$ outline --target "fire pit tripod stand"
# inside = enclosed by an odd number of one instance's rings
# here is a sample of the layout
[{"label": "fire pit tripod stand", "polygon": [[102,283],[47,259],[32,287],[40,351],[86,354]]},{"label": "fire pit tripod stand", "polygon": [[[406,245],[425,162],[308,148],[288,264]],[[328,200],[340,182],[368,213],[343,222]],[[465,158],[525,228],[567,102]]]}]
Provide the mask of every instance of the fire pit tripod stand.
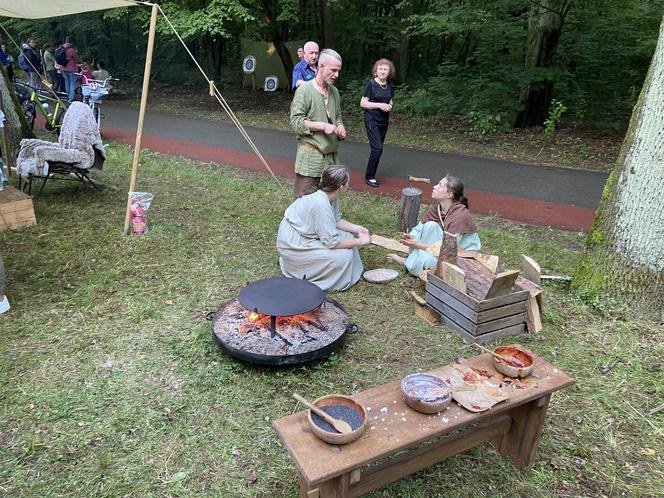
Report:
[{"label": "fire pit tripod stand", "polygon": [[340,304],[326,296],[320,288],[305,280],[280,277],[261,280],[249,284],[240,291],[239,297],[222,305],[213,317],[213,337],[228,353],[237,358],[254,363],[274,365],[290,365],[318,359],[329,355],[344,340],[346,332],[353,333],[358,328],[349,324],[347,314]]}]

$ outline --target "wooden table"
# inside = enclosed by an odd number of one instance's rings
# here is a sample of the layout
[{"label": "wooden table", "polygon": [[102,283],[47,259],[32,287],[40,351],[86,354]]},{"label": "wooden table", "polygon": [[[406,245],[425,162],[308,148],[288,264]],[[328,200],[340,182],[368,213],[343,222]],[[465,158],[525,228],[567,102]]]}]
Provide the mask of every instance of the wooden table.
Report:
[{"label": "wooden table", "polygon": [[[529,467],[533,462],[551,394],[574,383],[574,379],[536,355],[533,375],[520,381],[513,379],[509,386],[502,385],[511,398],[482,413],[470,413],[453,401],[451,407],[439,414],[429,415],[419,413],[409,408],[402,399],[399,381],[356,394],[353,398],[368,409],[368,423],[365,435],[355,442],[342,446],[330,445],[317,438],[309,428],[305,410],[273,421],[273,426],[300,471],[300,497],[317,498],[358,496],[439,462],[446,458],[467,450],[485,442],[491,442],[503,454],[510,456],[517,468]],[[505,378],[493,368],[490,356],[486,354],[462,361],[465,365],[486,370],[492,375],[491,381],[498,384]],[[361,468],[384,458],[434,439],[439,440],[364,470]],[[442,439],[438,437],[456,433]],[[427,372],[435,375],[437,370]]]}]

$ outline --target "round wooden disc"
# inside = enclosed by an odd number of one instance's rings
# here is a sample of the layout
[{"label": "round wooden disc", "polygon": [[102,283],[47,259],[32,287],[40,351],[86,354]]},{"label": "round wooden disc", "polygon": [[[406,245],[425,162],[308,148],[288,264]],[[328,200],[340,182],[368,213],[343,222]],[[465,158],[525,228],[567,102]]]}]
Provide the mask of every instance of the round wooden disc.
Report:
[{"label": "round wooden disc", "polygon": [[378,269],[370,270],[365,272],[363,276],[368,282],[375,283],[385,283],[394,279],[399,276],[399,272],[393,269],[380,268]]}]

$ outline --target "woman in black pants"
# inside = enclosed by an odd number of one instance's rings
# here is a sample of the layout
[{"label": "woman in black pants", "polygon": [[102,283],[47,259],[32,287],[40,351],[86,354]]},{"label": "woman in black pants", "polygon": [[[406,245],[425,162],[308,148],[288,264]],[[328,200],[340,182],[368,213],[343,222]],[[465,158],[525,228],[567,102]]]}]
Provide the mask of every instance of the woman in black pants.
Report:
[{"label": "woman in black pants", "polygon": [[395,73],[394,64],[390,61],[383,58],[375,62],[372,71],[373,78],[366,85],[360,105],[364,110],[365,127],[371,149],[365,174],[365,183],[373,187],[380,187],[380,182],[375,177],[381,155],[383,151],[383,145],[389,124],[389,114],[392,108],[393,87],[391,81]]}]

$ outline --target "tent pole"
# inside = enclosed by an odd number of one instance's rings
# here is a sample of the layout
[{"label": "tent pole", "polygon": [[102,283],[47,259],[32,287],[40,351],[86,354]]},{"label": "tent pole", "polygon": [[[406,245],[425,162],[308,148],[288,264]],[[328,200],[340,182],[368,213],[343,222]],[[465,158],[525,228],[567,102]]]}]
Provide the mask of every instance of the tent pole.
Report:
[{"label": "tent pole", "polygon": [[138,164],[140,154],[145,112],[147,103],[153,53],[158,12],[158,5],[153,3],[151,13],[150,24],[143,83],[139,115],[132,164],[131,176],[127,202],[124,226],[124,235],[128,233],[129,229],[131,200],[129,193],[134,191],[136,183]]}]

